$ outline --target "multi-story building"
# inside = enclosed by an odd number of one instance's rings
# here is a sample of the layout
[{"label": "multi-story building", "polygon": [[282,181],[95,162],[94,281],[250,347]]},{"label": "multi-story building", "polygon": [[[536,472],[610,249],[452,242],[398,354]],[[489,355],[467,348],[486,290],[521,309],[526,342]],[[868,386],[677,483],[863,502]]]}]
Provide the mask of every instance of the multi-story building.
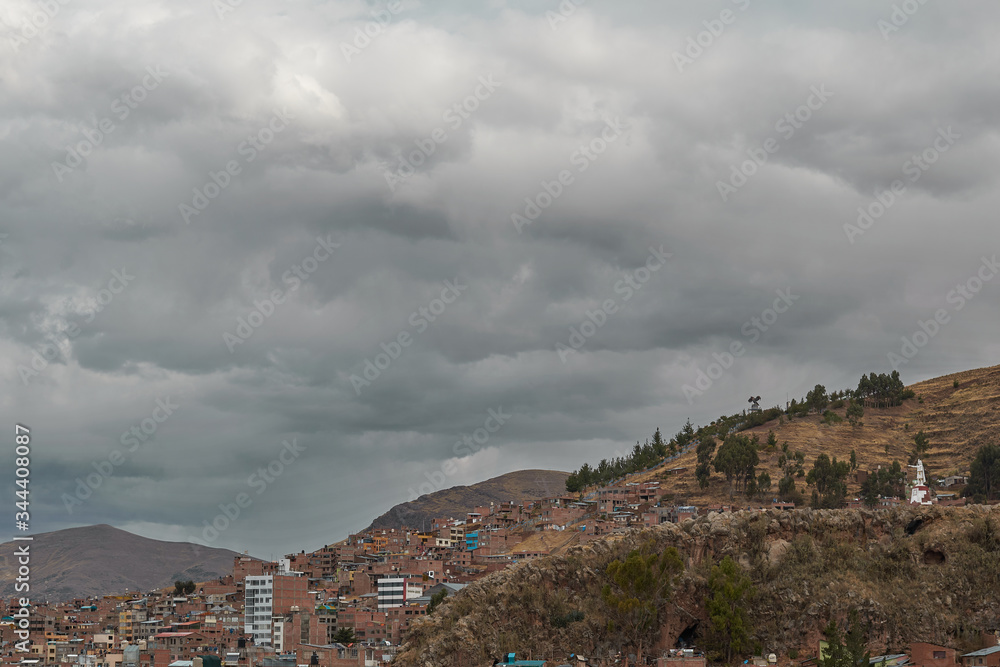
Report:
[{"label": "multi-story building", "polygon": [[419,582],[400,576],[388,576],[378,579],[378,611],[404,606],[408,600],[412,600],[421,596],[423,592],[423,587]]},{"label": "multi-story building", "polygon": [[138,638],[139,624],[148,619],[145,607],[135,607],[130,605],[122,608],[119,613],[118,634],[120,639],[131,642]]},{"label": "multi-story building", "polygon": [[251,575],[245,577],[244,582],[245,597],[244,602],[244,632],[252,636],[255,644],[273,646],[274,618],[283,618],[294,609],[311,609],[314,604],[314,596],[310,595],[308,589],[308,579],[299,572],[290,571],[286,560],[281,563],[281,568],[273,574]]},{"label": "multi-story building", "polygon": [[244,608],[244,633],[251,635],[255,645],[270,645],[272,640],[273,575],[256,575],[254,576],[246,576],[244,580],[245,597]]}]

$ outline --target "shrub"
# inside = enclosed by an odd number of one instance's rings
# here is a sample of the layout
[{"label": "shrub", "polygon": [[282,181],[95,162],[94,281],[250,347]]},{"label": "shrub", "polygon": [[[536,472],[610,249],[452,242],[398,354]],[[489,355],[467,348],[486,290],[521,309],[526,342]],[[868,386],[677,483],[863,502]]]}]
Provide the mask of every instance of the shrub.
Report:
[{"label": "shrub", "polygon": [[574,610],[562,615],[554,614],[551,618],[551,625],[556,628],[566,628],[572,623],[582,621],[584,620],[585,615],[582,611]]},{"label": "shrub", "polygon": [[991,552],[1000,550],[1000,536],[993,524],[987,517],[980,517],[974,521],[967,533],[969,541],[981,547],[984,551]]}]

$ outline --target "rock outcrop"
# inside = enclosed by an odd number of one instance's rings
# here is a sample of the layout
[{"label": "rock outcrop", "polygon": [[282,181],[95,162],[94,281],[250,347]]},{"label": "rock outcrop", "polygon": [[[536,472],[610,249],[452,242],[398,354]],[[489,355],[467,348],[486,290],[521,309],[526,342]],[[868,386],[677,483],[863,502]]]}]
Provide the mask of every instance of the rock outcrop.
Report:
[{"label": "rock outcrop", "polygon": [[[708,625],[705,604],[710,566],[728,555],[741,564],[755,584],[756,593],[750,605],[754,636],[761,649],[783,655],[795,648],[804,656],[813,654],[822,630],[832,618],[842,621],[855,608],[869,629],[873,654],[905,651],[908,643],[917,640],[959,646],[976,641],[976,631],[995,629],[1000,605],[1000,506],[943,507],[929,506],[879,510],[807,510],[721,513],[648,529],[637,529],[550,557],[522,563],[478,580],[414,626],[395,663],[404,667],[487,664],[509,650],[560,661],[575,652],[599,659],[619,649],[622,639],[610,630],[600,593],[607,564],[644,544],[653,549],[678,548],[686,566],[662,617],[662,627],[654,651],[675,646],[680,638],[697,640]],[[582,612],[583,620],[559,622],[572,612]]]}]

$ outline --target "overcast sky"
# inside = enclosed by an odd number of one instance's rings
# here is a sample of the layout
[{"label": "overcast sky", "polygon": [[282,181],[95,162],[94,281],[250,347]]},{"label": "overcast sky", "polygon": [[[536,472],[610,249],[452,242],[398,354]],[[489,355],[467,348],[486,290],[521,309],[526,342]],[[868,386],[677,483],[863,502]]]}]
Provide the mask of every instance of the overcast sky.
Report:
[{"label": "overcast sky", "polygon": [[[274,557],[336,541],[415,494],[527,468],[568,470],[622,452],[660,426],[667,433],[741,410],[751,394],[774,406],[822,382],[829,389],[853,387],[862,373],[900,371],[906,383],[998,362],[996,265],[1000,104],[1000,4],[977,1],[858,0],[796,3],[750,0],[416,2],[382,3],[285,0],[7,0],[0,11],[0,351],[5,361],[0,393],[10,441],[15,421],[32,428],[31,531],[104,522],[154,538],[196,541]],[[219,507],[245,505],[231,521]]]}]

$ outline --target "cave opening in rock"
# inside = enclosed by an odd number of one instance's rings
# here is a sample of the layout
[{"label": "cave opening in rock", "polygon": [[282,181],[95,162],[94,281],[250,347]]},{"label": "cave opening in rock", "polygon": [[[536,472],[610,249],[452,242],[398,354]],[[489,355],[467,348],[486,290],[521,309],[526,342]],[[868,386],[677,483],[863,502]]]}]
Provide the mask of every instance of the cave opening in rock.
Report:
[{"label": "cave opening in rock", "polygon": [[944,553],[937,550],[931,549],[926,551],[923,556],[923,562],[926,564],[941,564],[945,563],[946,557]]},{"label": "cave opening in rock", "polygon": [[909,523],[906,527],[905,531],[907,535],[912,535],[923,526],[924,520],[920,518],[916,518],[909,522]]},{"label": "cave opening in rock", "polygon": [[697,636],[697,631],[699,623],[697,621],[686,628],[681,632],[676,641],[675,648],[690,648],[694,647]]}]

